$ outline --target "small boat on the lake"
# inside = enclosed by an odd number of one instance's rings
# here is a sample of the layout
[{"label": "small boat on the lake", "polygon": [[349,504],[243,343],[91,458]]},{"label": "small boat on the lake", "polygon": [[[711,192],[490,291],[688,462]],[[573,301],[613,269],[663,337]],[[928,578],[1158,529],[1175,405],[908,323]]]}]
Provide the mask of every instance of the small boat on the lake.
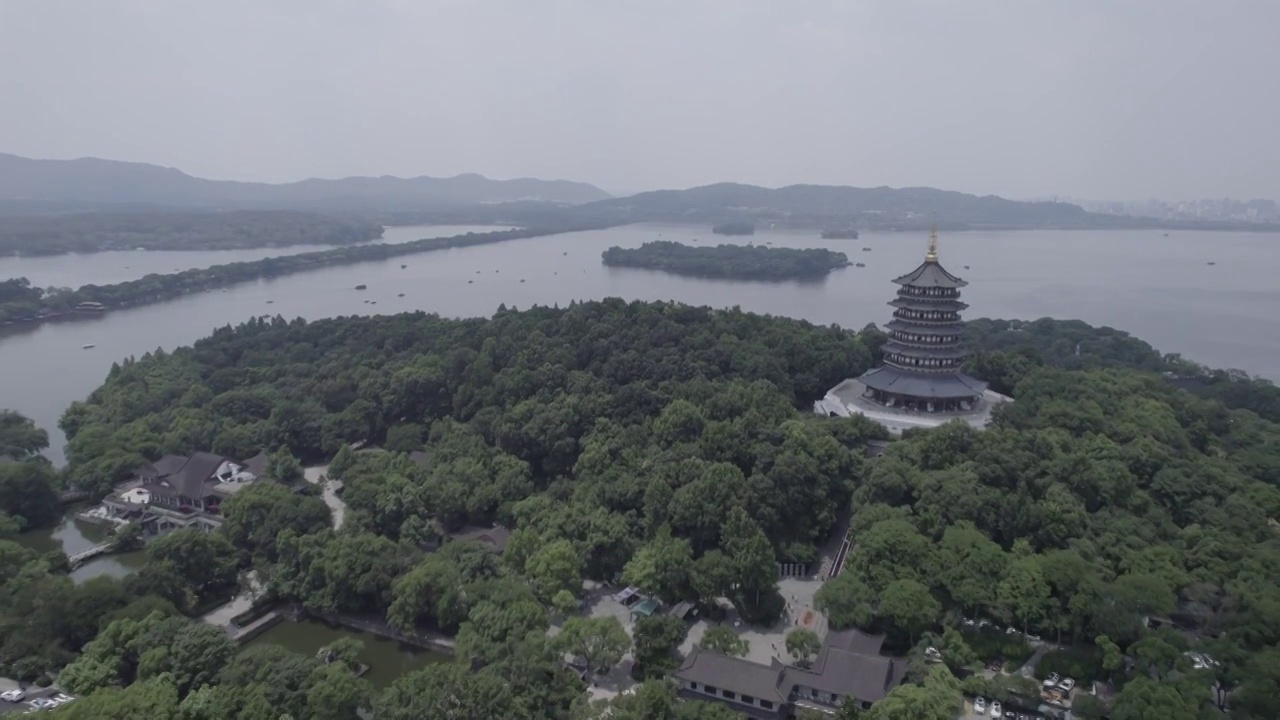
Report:
[{"label": "small boat on the lake", "polygon": [[863,247],[862,250],[863,252],[867,252],[871,251],[871,248],[869,247]]},{"label": "small boat on the lake", "polygon": [[864,268],[866,267],[865,263],[859,262],[855,263],[855,267]]},{"label": "small boat on the lake", "polygon": [[404,297],[405,295],[404,293],[400,293],[396,296],[399,297]]},{"label": "small boat on the lake", "polygon": [[964,265],[963,268],[967,270],[970,269],[970,266],[966,265]]},{"label": "small boat on the lake", "polygon": [[365,284],[359,284],[355,286],[356,291],[357,290],[362,291],[367,289],[367,285]]},{"label": "small boat on the lake", "polygon": [[1216,265],[1216,262],[1212,261],[1210,261],[1206,264],[1210,266]]},{"label": "small boat on the lake", "polygon": [[401,264],[401,269],[403,269],[407,268],[407,264]]},{"label": "small boat on the lake", "polygon": [[524,279],[520,279],[519,281],[520,283],[524,283],[527,281]]},{"label": "small boat on the lake", "polygon": [[91,349],[96,347],[97,346],[93,343],[88,343],[90,344],[84,344],[81,349]]},{"label": "small boat on the lake", "polygon": [[472,284],[475,282],[472,280],[467,280],[468,284]]},{"label": "small boat on the lake", "polygon": [[273,304],[274,302],[273,300],[270,300],[266,301],[266,304]]}]

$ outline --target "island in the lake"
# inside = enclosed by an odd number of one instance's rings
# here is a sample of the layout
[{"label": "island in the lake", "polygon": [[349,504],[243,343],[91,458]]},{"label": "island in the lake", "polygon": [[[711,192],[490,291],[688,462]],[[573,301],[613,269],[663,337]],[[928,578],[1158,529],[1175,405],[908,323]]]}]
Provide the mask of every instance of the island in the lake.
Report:
[{"label": "island in the lake", "polygon": [[713,226],[712,231],[715,234],[730,236],[747,236],[754,235],[755,229],[755,225],[748,221],[728,221]]},{"label": "island in the lake", "polygon": [[631,250],[613,246],[602,254],[604,264],[609,266],[651,269],[682,275],[707,278],[753,280],[779,280],[820,278],[834,270],[850,265],[846,254],[820,248],[806,249],[776,248],[753,245],[692,246],[670,241],[653,241]]},{"label": "island in the lake", "polygon": [[859,232],[855,229],[851,227],[830,227],[825,229],[821,233],[822,239],[859,239]]}]

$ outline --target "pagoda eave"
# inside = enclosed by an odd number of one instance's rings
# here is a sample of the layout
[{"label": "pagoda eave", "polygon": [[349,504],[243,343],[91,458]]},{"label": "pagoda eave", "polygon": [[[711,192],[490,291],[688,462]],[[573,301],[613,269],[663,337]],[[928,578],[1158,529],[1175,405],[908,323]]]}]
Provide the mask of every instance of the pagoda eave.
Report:
[{"label": "pagoda eave", "polygon": [[868,388],[900,397],[921,400],[956,400],[979,397],[986,391],[987,384],[964,373],[955,372],[934,374],[911,372],[888,366],[882,366],[868,371],[857,379]]},{"label": "pagoda eave", "polygon": [[969,354],[958,346],[942,348],[927,348],[922,346],[905,344],[892,340],[882,346],[882,354],[896,354],[923,359],[964,359]]},{"label": "pagoda eave", "polygon": [[940,297],[934,298],[925,296],[919,297],[899,297],[886,303],[896,308],[903,309],[934,311],[959,312],[969,308],[969,304],[947,297]]},{"label": "pagoda eave", "polygon": [[896,318],[886,323],[884,327],[892,331],[904,332],[929,335],[939,335],[943,336],[958,335],[963,334],[963,325],[955,322],[939,325],[927,325]]}]

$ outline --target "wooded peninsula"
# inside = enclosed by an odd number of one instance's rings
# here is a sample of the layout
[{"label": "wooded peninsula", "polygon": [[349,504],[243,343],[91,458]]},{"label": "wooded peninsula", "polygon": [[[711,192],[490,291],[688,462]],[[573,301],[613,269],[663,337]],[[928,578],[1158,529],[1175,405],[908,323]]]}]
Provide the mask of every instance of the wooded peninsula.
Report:
[{"label": "wooded peninsula", "polygon": [[652,241],[632,250],[613,246],[602,254],[604,265],[648,269],[689,276],[718,279],[763,280],[816,279],[850,264],[846,254],[821,248],[807,249],[773,248],[760,245],[740,245],[694,246],[671,241]]},{"label": "wooded peninsula", "polygon": [[[61,554],[40,555],[0,538],[0,658],[18,678],[58,672],[60,686],[83,696],[63,711],[70,718],[128,717],[144,708],[154,718],[349,718],[362,706],[381,719],[464,718],[729,720],[736,715],[724,705],[679,700],[664,678],[680,664],[687,623],[666,613],[637,619],[629,636],[615,617],[586,617],[579,608],[584,579],[635,585],[666,604],[689,602],[708,610],[727,597],[746,623],[773,624],[787,605],[777,588],[777,562],[813,562],[844,512],[851,512],[852,545],[842,574],[822,586],[814,601],[833,626],[886,634],[889,647],[907,657],[906,681],[865,711],[847,702],[838,718],[954,720],[962,693],[1025,703],[1049,671],[1114,688],[1110,717],[1195,719],[1228,706],[1231,718],[1258,720],[1280,713],[1274,686],[1280,656],[1280,425],[1238,405],[1244,394],[1206,391],[1233,382],[1117,331],[1057,320],[972,322],[975,370],[1013,397],[984,432],[959,423],[908,433],[871,461],[866,444],[889,436],[866,419],[815,417],[808,408],[830,385],[870,368],[886,337],[745,312],[612,299],[459,321],[421,313],[315,321],[252,320],[170,353],[155,352],[114,365],[104,385],[63,415],[70,465],[60,476],[39,459],[40,433],[19,418],[0,423],[0,445],[18,461],[0,466],[1,529],[56,522],[44,485],[63,482],[102,494],[163,454],[206,450],[241,458],[274,447],[268,477],[226,499],[217,531],[177,530],[147,545],[148,565],[134,575],[73,584]],[[320,612],[384,617],[394,629],[453,634],[457,655],[376,691],[352,673],[347,648],[332,649],[333,665],[268,645],[237,652],[221,629],[186,619],[235,588],[239,573],[253,568],[268,580],[268,599]],[[585,682],[562,661],[565,653],[585,658],[587,674],[633,653],[638,689],[601,704],[584,704]],[[323,502],[299,480],[301,464],[322,462],[345,484],[346,522],[335,532]],[[1027,634],[1051,640],[1031,679],[977,673],[993,655],[1014,669],[1034,653]],[[496,523],[513,531],[500,554],[471,540],[440,541],[441,533]],[[743,640],[708,631],[705,646],[740,655]],[[1078,717],[1098,718],[1102,705],[1086,696],[1072,707]],[[977,617],[1017,629],[1007,632],[965,622]],[[1148,617],[1185,629],[1151,629]]]},{"label": "wooded peninsula", "polygon": [[405,243],[355,245],[319,251],[225,264],[165,274],[150,274],[139,279],[108,285],[85,285],[78,289],[36,288],[24,277],[0,281],[0,325],[41,322],[86,312],[76,308],[85,303],[101,304],[102,308],[87,311],[91,313],[161,302],[186,295],[256,280],[283,276],[327,267],[388,259],[394,257],[459,247],[466,247],[596,228],[590,225],[505,230],[486,233],[469,233],[448,237],[422,239]]},{"label": "wooded peninsula", "polygon": [[0,255],[36,256],[121,250],[217,250],[308,245],[352,245],[382,237],[383,230],[380,224],[306,212],[241,210],[220,212],[203,211],[156,210],[147,212],[104,212],[22,216],[0,214]]}]

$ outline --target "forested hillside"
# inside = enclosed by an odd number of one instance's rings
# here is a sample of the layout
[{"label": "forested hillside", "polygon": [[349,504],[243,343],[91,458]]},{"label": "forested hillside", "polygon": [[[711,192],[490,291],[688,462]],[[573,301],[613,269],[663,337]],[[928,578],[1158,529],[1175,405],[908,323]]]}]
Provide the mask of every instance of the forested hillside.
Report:
[{"label": "forested hillside", "polygon": [[776,248],[753,245],[741,245],[693,246],[671,241],[646,242],[638,248],[611,247],[602,254],[602,261],[609,266],[649,269],[689,276],[711,278],[751,280],[817,279],[824,277],[834,270],[850,264],[845,254],[821,248],[806,249]]},{"label": "forested hillside", "polygon": [[981,196],[932,188],[863,188],[844,186],[800,185],[772,188],[734,183],[719,183],[681,190],[657,190],[626,197],[612,198],[581,205],[571,211],[574,216],[622,222],[722,222],[732,220],[797,227],[855,226],[859,228],[896,229],[928,227],[933,218],[942,218],[950,230],[974,227],[1121,227],[1134,225],[1130,218],[1092,214],[1068,203],[1015,201],[991,195]]},{"label": "forested hillside", "polygon": [[[1248,720],[1276,717],[1280,637],[1280,428],[1253,413],[1188,393],[1143,365],[1153,361],[1141,342],[1109,331],[1045,321],[1034,330],[993,325],[977,333],[987,368],[1002,368],[1015,400],[985,433],[960,425],[909,434],[877,461],[864,460],[864,443],[884,432],[863,421],[814,417],[806,408],[831,385],[870,366],[880,337],[735,311],[610,300],[557,309],[501,310],[490,320],[448,320],[421,314],[303,322],[259,321],[218,331],[195,346],[122,363],[95,394],[66,413],[71,479],[101,491],[145,459],[202,448],[240,456],[283,445],[307,461],[325,461],[346,484],[347,521],[338,533],[294,511],[289,495],[237,498],[227,517],[256,517],[271,533],[232,521],[209,540],[181,539],[168,544],[218,542],[269,575],[273,594],[317,612],[378,613],[398,628],[455,631],[460,662],[407,676],[372,702],[379,718],[433,716],[460,694],[485,712],[464,717],[579,718],[580,685],[562,671],[556,656],[589,629],[579,626],[562,641],[545,637],[551,614],[574,608],[583,578],[623,578],[670,602],[729,596],[748,620],[772,620],[781,610],[774,561],[811,561],[843,508],[852,508],[854,545],[846,571],[818,595],[832,622],[887,632],[894,647],[940,646],[958,675],[967,673],[981,641],[962,620],[980,616],[1069,644],[1041,664],[1118,686],[1112,718],[1199,718],[1216,706]],[[656,619],[635,624],[636,674],[656,678],[672,667],[683,630]],[[65,672],[83,692],[121,682],[165,682],[145,672],[102,673],[98,664],[133,653],[125,640],[107,639]],[[465,542],[427,553],[441,530],[497,521],[515,530],[501,558]],[[952,702],[955,680],[916,670],[907,688],[871,710],[872,720],[890,720],[909,696]],[[173,707],[230,683],[226,672],[180,680],[171,692]],[[204,566],[187,562],[179,576],[196,585],[211,581]],[[1184,651],[1209,652],[1219,664],[1197,670]],[[1145,617],[1172,619],[1185,631],[1149,630]],[[689,705],[683,717],[720,717],[715,709]],[[354,453],[346,444],[369,440],[386,450]],[[657,686],[645,686],[645,696],[673,708]],[[105,632],[110,638],[138,636],[132,625]],[[965,687],[991,693],[980,677]],[[1022,640],[1001,640],[1016,655]]]}]

